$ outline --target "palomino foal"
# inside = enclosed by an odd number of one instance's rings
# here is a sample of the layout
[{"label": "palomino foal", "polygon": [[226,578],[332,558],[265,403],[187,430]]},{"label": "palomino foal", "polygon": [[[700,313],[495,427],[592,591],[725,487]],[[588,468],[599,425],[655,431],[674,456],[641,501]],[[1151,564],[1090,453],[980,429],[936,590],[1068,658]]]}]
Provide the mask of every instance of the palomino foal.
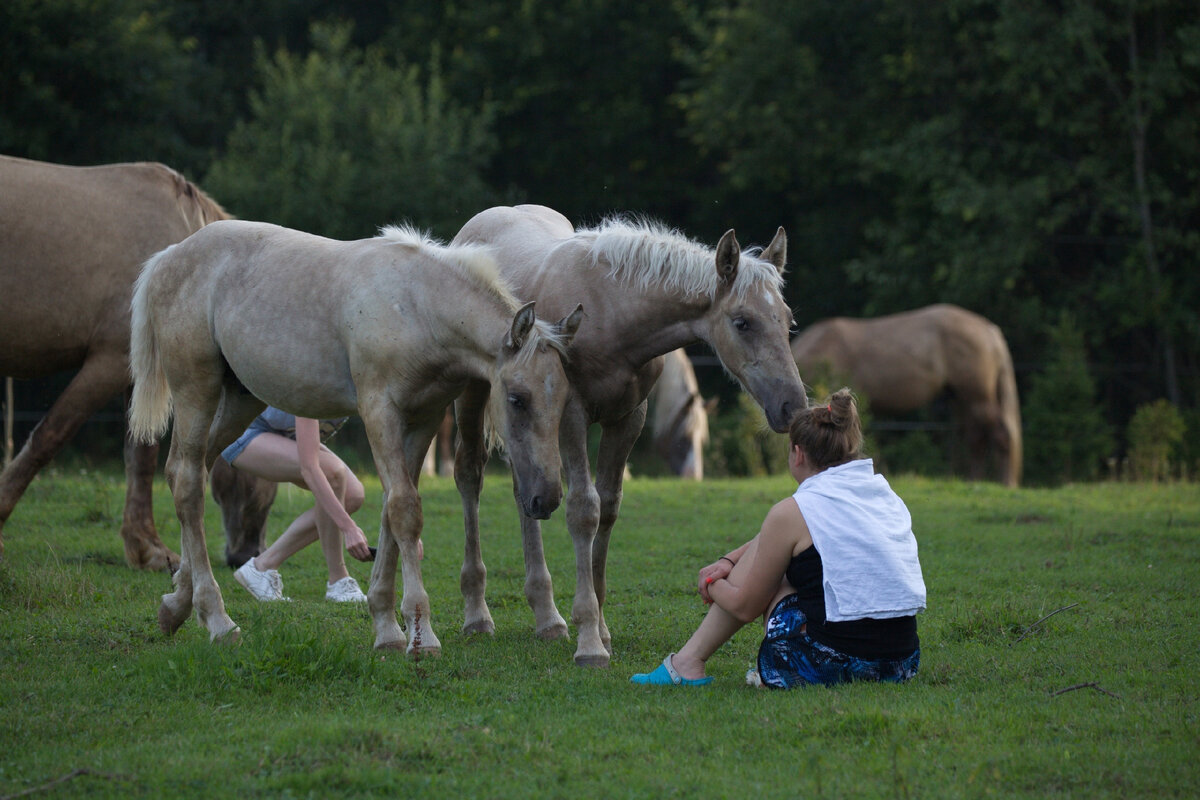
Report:
[{"label": "palomino foal", "polygon": [[[268,403],[303,417],[328,418],[358,413],[363,420],[384,492],[381,532],[368,597],[377,647],[440,652],[440,644],[431,627],[429,599],[423,586],[417,547],[423,520],[417,487],[421,463],[447,407],[465,387],[483,398],[507,448],[522,514],[546,519],[562,499],[557,427],[569,392],[562,359],[583,313],[578,308],[555,326],[535,319],[533,302],[520,308],[484,247],[444,247],[408,229],[388,228],[380,237],[352,242],[335,241],[263,223],[232,221],[215,223],[150,259],[139,278],[133,300],[132,362],[135,380],[131,427],[142,440],[153,440],[164,432],[174,403],[175,422],[166,471],[181,522],[182,555],[173,593],[164,595],[159,612],[160,627],[170,634],[183,623],[194,606],[213,640],[237,636],[238,628],[226,614],[204,545],[203,508],[206,468]],[[401,608],[409,639],[395,619],[396,556],[401,560],[404,593]]]},{"label": "palomino foal", "polygon": [[[782,227],[762,254],[741,251],[732,230],[725,232],[714,251],[660,226],[611,220],[594,229],[576,231],[564,216],[543,206],[492,207],[471,219],[453,241],[493,246],[500,269],[519,297],[537,301],[541,308],[565,310],[579,297],[586,308],[604,311],[589,317],[568,351],[567,373],[571,384],[560,437],[568,485],[567,522],[575,547],[577,579],[572,618],[578,628],[577,665],[608,666],[612,641],[602,613],[608,544],[619,509],[625,465],[646,418],[646,398],[661,371],[663,354],[695,342],[708,342],[727,369],[763,408],[772,430],[785,432],[795,411],[807,405],[804,388],[787,344],[792,315],[781,294],[787,239]],[[467,544],[461,583],[466,603],[465,630],[487,632],[495,630],[484,596],[486,571],[479,553],[477,512],[484,460],[480,419],[485,397],[467,393],[455,405],[462,440],[454,471],[463,500]],[[533,610],[537,634],[547,639],[567,636],[567,626],[555,607],[537,519],[521,514],[526,566],[526,596]],[[602,428],[594,485],[588,463],[587,430],[595,422]]]}]

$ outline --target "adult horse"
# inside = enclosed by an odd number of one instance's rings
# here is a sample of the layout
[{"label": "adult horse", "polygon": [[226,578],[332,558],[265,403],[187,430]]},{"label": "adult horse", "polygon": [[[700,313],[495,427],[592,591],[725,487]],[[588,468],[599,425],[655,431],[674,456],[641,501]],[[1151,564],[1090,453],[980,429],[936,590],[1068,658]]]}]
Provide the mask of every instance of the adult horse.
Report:
[{"label": "adult horse", "polygon": [[[165,633],[176,631],[194,608],[214,641],[238,635],[238,628],[226,613],[205,549],[203,520],[206,467],[268,404],[305,417],[327,418],[358,414],[364,424],[384,492],[381,532],[367,599],[378,648],[405,648],[412,652],[440,652],[417,556],[423,518],[417,487],[423,458],[450,402],[467,386],[484,398],[508,450],[522,512],[546,519],[562,499],[557,429],[569,389],[561,360],[583,313],[577,309],[556,326],[535,320],[533,302],[519,308],[483,247],[445,248],[407,228],[387,228],[380,237],[352,242],[335,241],[264,223],[225,221],[213,224],[150,259],[137,282],[133,302],[131,357],[135,381],[131,409],[131,431],[142,440],[152,440],[165,432],[174,405],[175,420],[166,470],[181,525],[182,555],[173,593],[164,595],[157,618]],[[396,621],[395,579],[398,554],[402,562],[404,594],[401,607],[411,642]]]},{"label": "adult horse", "polygon": [[675,349],[664,356],[663,369],[648,398],[649,419],[654,449],[667,463],[672,474],[685,478],[699,481],[703,479],[703,448],[709,438],[708,417],[715,405],[716,398],[706,402],[700,394],[695,371],[684,349]]},{"label": "adult horse", "polygon": [[[135,163],[75,168],[0,155],[0,374],[31,380],[71,369],[77,372],[0,477],[0,553],[3,547],[2,528],[31,481],[91,415],[129,388],[129,302],[140,265],[154,253],[227,215],[215,201],[172,169],[157,163]],[[152,483],[157,464],[157,445],[137,445],[126,435],[125,446],[126,495],[121,533],[127,562],[136,569],[175,569],[180,558],[165,546],[156,531],[152,511]],[[252,479],[233,477],[234,488],[245,489]]]},{"label": "adult horse", "polygon": [[[486,244],[495,248],[501,273],[511,281],[517,295],[558,313],[568,309],[574,296],[590,309],[599,309],[570,347],[567,368],[571,391],[562,419],[561,448],[568,486],[567,523],[576,553],[576,589],[571,615],[579,631],[575,663],[605,667],[610,659],[611,638],[602,613],[608,544],[619,509],[626,461],[647,417],[646,397],[662,370],[662,355],[700,340],[712,346],[725,366],[763,407],[773,430],[785,431],[794,413],[808,402],[786,338],[793,317],[781,294],[787,239],[782,227],[762,254],[740,251],[733,230],[727,231],[713,251],[661,226],[611,219],[596,228],[578,231],[562,214],[538,205],[490,208],[468,221],[453,242]],[[485,456],[480,421],[484,396],[467,391],[455,404],[460,435],[454,473],[463,501],[467,548],[460,582],[466,605],[464,631],[494,632],[494,624],[484,599],[486,571],[479,551],[478,506]],[[534,612],[536,633],[546,639],[568,636],[566,623],[556,609],[537,519],[521,514],[526,570],[525,594]],[[590,475],[586,433],[593,422],[602,426],[594,485]]]},{"label": "adult horse", "polygon": [[808,327],[792,343],[792,351],[799,367],[808,371],[825,365],[870,399],[872,412],[903,413],[926,406],[944,392],[948,392],[968,449],[970,476],[976,479],[987,477],[990,454],[997,461],[1002,482],[1010,487],[1019,485],[1022,469],[1022,439],[1019,403],[1011,355],[1001,329],[983,317],[951,304],[939,304],[872,319],[830,318]]}]

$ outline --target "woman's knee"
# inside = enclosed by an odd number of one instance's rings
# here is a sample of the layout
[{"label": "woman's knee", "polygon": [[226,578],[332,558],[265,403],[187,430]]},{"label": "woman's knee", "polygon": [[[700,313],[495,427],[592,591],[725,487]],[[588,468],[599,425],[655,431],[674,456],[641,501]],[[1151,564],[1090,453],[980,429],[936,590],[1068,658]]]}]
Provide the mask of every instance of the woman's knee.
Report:
[{"label": "woman's knee", "polygon": [[365,500],[365,490],[363,485],[350,469],[346,468],[344,475],[346,480],[346,491],[344,497],[343,504],[347,512],[352,514],[362,507]]}]

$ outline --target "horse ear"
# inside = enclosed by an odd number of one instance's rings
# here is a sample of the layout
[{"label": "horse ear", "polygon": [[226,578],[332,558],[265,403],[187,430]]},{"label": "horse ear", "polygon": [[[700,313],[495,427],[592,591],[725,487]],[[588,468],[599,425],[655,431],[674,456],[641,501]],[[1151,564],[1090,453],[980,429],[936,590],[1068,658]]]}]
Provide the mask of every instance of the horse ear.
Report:
[{"label": "horse ear", "polygon": [[740,247],[736,239],[734,230],[730,229],[721,237],[716,249],[716,267],[719,277],[724,283],[731,284],[735,279],[740,258]]},{"label": "horse ear", "polygon": [[535,303],[531,301],[521,308],[515,315],[509,335],[506,339],[505,345],[514,350],[520,350],[524,345],[528,335],[536,321],[535,308]]},{"label": "horse ear", "polygon": [[573,312],[564,318],[557,324],[557,328],[564,340],[565,344],[569,345],[577,331],[583,319],[583,307],[580,303]]},{"label": "horse ear", "polygon": [[761,258],[773,264],[780,273],[782,273],[787,261],[787,237],[784,227],[779,227],[774,237],[769,245],[761,252]]}]

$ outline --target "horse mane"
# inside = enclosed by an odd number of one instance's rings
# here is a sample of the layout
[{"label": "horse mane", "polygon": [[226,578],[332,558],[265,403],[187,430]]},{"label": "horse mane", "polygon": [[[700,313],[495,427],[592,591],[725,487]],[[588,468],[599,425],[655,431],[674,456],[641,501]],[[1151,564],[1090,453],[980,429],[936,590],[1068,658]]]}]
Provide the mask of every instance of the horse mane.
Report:
[{"label": "horse mane", "polygon": [[195,230],[217,220],[233,218],[223,207],[201,189],[175,170],[165,165],[161,165],[167,172],[175,187],[176,197],[187,224]]},{"label": "horse mane", "polygon": [[[609,265],[609,276],[642,289],[658,286],[688,295],[698,295],[715,298],[719,285],[719,278],[714,266],[715,250],[692,240],[677,230],[648,219],[613,216],[603,220],[599,226],[578,231],[579,235],[593,239],[590,250],[594,264],[607,261]],[[774,265],[760,258],[761,248],[755,247],[743,250],[732,290],[736,296],[743,297],[754,288],[767,285],[782,293],[783,277]]]},{"label": "horse mane", "polygon": [[[457,269],[466,277],[501,301],[509,312],[515,314],[523,304],[514,295],[510,285],[501,275],[491,249],[485,245],[477,244],[446,245],[429,234],[408,224],[381,227],[379,238],[397,244],[415,248],[439,262]],[[517,358],[527,358],[534,349],[545,346],[554,349],[565,359],[567,355],[567,344],[555,325],[539,319],[535,323],[526,344],[518,354]]]}]

